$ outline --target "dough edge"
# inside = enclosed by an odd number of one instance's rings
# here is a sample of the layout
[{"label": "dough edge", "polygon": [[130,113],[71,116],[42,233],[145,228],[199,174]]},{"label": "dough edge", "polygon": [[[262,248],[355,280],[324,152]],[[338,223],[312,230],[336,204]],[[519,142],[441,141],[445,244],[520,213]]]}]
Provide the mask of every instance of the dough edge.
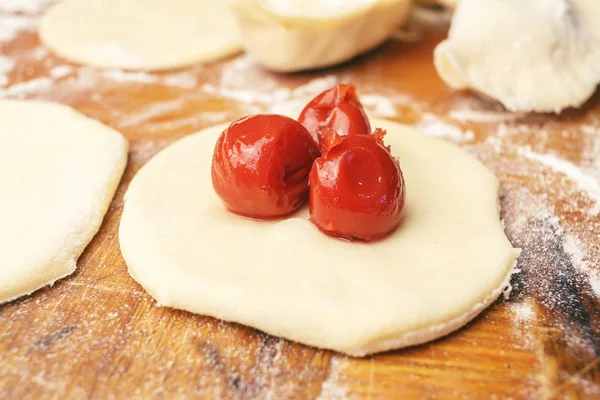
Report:
[{"label": "dough edge", "polygon": [[[197,309],[202,307],[191,306],[187,303],[182,303],[171,297],[161,295],[160,290],[156,291],[152,282],[146,284],[150,278],[146,277],[141,279],[135,274],[132,261],[135,257],[128,257],[122,246],[120,246],[123,257],[126,261],[129,274],[137,282],[155,299],[157,306],[185,310],[198,315],[207,316],[223,321],[236,323],[281,338],[320,349],[336,351],[354,357],[362,357],[372,354],[414,346],[435,340],[458,330],[470,322],[495,301],[510,285],[510,280],[513,274],[519,271],[516,268],[521,249],[513,247],[514,255],[513,261],[507,267],[507,273],[499,285],[469,310],[447,321],[400,333],[377,336],[373,334],[358,336],[353,341],[348,341],[339,345],[318,343],[306,338],[294,337],[274,329],[257,328],[250,323],[238,318],[230,318],[224,317],[216,310],[210,311]],[[503,231],[503,223],[500,217],[500,205],[498,205],[498,223]],[[183,138],[189,137],[212,127],[208,126]],[[411,126],[406,126],[395,121],[390,122],[415,130]],[[175,141],[164,149],[165,150],[179,141]],[[501,185],[497,180],[497,193]],[[127,202],[127,193],[124,200],[126,208]],[[217,126],[225,127],[229,124],[221,124]],[[144,165],[138,173],[146,166]],[[375,121],[379,120],[371,118]]]},{"label": "dough edge", "polygon": [[[11,292],[17,292],[22,294],[10,295],[10,297],[0,299],[0,305],[6,304],[18,299],[22,297],[26,297],[43,288],[47,286],[53,286],[56,282],[69,276],[76,270],[76,260],[71,260],[65,264],[65,268],[61,268],[61,270],[66,270],[68,267],[68,272],[67,272],[49,280],[43,279],[39,279],[36,283],[27,285],[21,285],[29,287],[26,289],[20,289],[14,290]],[[41,280],[42,283],[38,282]]]},{"label": "dough edge", "polygon": [[[484,310],[494,302],[510,285],[510,280],[512,276],[517,271],[516,267],[519,260],[515,260],[511,266],[502,284],[484,298],[481,302],[477,304],[469,311],[447,322],[434,325],[407,332],[381,340],[375,340],[364,346],[354,349],[346,351],[340,350],[342,352],[354,357],[363,357],[375,353],[401,349],[407,347],[418,345],[438,339],[458,330],[466,325],[480,314]],[[520,254],[520,249],[515,249],[517,252],[517,259]]]},{"label": "dough edge", "polygon": [[[506,276],[500,285],[480,302],[473,306],[471,310],[456,317],[447,322],[437,324],[402,333],[398,335],[391,335],[384,339],[371,339],[367,344],[360,346],[331,346],[326,348],[319,344],[308,341],[301,342],[293,338],[282,336],[276,332],[257,328],[236,320],[225,318],[205,312],[192,311],[190,307],[171,301],[162,302],[151,287],[143,284],[130,267],[128,262],[128,271],[132,278],[142,286],[155,300],[158,307],[170,308],[184,310],[198,315],[207,316],[223,321],[236,323],[265,333],[276,337],[283,338],[290,341],[324,350],[331,350],[354,357],[363,357],[373,354],[415,346],[441,338],[460,329],[476,318],[479,314],[493,303],[510,285],[510,279],[516,271],[518,260],[514,260]],[[520,249],[515,249],[517,258],[520,253]],[[127,258],[123,253],[123,258]]]},{"label": "dough edge", "polygon": [[[8,292],[8,297],[0,297],[0,306],[31,294],[47,286],[53,286],[56,282],[69,276],[77,270],[77,261],[94,238],[100,229],[115,195],[124,172],[128,163],[128,157],[129,145],[127,140],[121,133],[99,121],[85,115],[70,106],[54,102],[35,100],[22,100],[2,99],[0,105],[7,102],[16,103],[23,103],[28,105],[52,108],[60,112],[71,114],[76,118],[83,119],[96,126],[101,126],[110,131],[116,137],[120,138],[122,146],[121,151],[120,163],[115,166],[111,175],[113,179],[107,182],[106,196],[107,200],[98,211],[97,218],[90,217],[86,225],[88,229],[76,233],[78,244],[71,249],[71,251],[58,254],[59,262],[55,259],[49,259],[45,265],[53,265],[51,272],[58,271],[66,271],[65,273],[55,274],[48,278],[49,274],[41,276],[36,280],[17,285]],[[46,269],[43,265],[36,268],[42,271]]]}]

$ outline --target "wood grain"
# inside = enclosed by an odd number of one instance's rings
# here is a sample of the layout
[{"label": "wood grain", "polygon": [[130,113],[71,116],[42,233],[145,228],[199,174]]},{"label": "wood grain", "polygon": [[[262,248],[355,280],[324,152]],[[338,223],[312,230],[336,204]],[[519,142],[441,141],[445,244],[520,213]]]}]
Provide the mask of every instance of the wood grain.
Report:
[{"label": "wood grain", "polygon": [[[515,276],[510,300],[500,299],[468,326],[446,338],[425,345],[357,360],[282,340],[245,327],[158,306],[129,276],[119,250],[117,234],[124,192],[137,170],[153,155],[174,140],[216,122],[232,119],[266,107],[261,102],[243,102],[205,90],[207,84],[219,86],[224,70],[234,59],[184,71],[195,79],[192,84],[166,85],[158,81],[172,73],[156,74],[157,82],[135,82],[112,79],[83,67],[66,77],[53,80],[51,88],[24,96],[60,101],[123,132],[131,143],[130,163],[103,225],[79,261],[76,273],[47,289],[0,307],[0,398],[140,398],[327,399],[355,398],[374,399],[489,399],[600,398],[600,301],[565,250],[564,230],[588,244],[587,268],[600,273],[600,217],[585,212],[592,201],[563,175],[519,156],[518,149],[526,145],[540,154],[551,154],[585,168],[593,176],[600,176],[600,165],[588,149],[600,142],[599,132],[581,126],[600,128],[600,106],[596,97],[581,111],[570,111],[558,117],[548,115],[530,116],[506,123],[462,121],[450,118],[452,110],[502,111],[500,106],[469,93],[450,91],[438,78],[432,65],[432,49],[441,37],[434,35],[417,44],[392,42],[345,65],[324,71],[290,75],[274,75],[251,63],[240,73],[256,88],[275,81],[280,87],[293,89],[323,75],[356,82],[361,91],[409,100],[395,102],[395,121],[418,124],[427,114],[474,136],[463,145],[496,172],[504,185],[501,202],[507,233],[515,245],[522,247],[521,273]],[[12,43],[1,45],[0,51],[19,60],[10,77],[12,85],[49,75],[52,67],[68,64],[48,54],[34,56],[40,47],[36,34],[24,32]],[[520,135],[503,135],[498,126],[522,130]],[[531,313],[525,322],[517,311],[523,307]],[[548,218],[543,211],[550,209],[557,218]]]}]

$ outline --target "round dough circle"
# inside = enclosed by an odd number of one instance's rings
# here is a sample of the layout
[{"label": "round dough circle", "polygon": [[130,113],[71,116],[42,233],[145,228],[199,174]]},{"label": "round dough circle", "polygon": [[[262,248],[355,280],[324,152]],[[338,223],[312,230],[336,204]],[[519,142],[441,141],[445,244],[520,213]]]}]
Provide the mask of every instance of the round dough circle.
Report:
[{"label": "round dough circle", "polygon": [[308,221],[306,208],[287,220],[261,221],[245,219],[228,213],[212,189],[210,168],[214,145],[224,126],[213,127],[182,139],[153,158],[134,178],[127,193],[120,229],[121,249],[131,274],[160,304],[251,326],[271,334],[318,347],[330,349],[357,356],[421,343],[444,335],[464,325],[495,299],[507,285],[519,252],[507,240],[499,220],[497,179],[484,165],[454,145],[425,136],[396,123],[372,119],[372,125],[387,130],[386,142],[400,159],[407,185],[405,214],[399,228],[385,239],[374,243],[350,243],[326,236]]},{"label": "round dough circle", "polygon": [[58,55],[68,60],[101,68],[119,68],[143,70],[161,70],[183,67],[200,62],[209,62],[241,51],[236,24],[224,1],[206,0],[105,0],[101,1],[83,0],[65,0],[52,7],[42,19],[40,33],[41,41]]},{"label": "round dough circle", "polygon": [[44,102],[2,100],[0,104],[0,180],[3,190],[0,199],[0,304],[32,292],[72,273],[76,267],[76,261],[99,228],[119,182],[127,161],[127,141],[117,132],[62,105]]}]

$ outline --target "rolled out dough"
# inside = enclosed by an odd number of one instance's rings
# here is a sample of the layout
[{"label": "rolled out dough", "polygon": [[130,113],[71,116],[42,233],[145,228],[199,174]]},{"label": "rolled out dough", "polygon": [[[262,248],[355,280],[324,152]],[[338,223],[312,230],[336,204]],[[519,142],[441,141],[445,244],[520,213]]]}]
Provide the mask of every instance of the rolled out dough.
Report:
[{"label": "rolled out dough", "polygon": [[230,14],[225,1],[211,0],[64,0],[50,9],[41,22],[40,35],[42,42],[58,55],[68,60],[101,68],[119,68],[143,70],[160,70],[183,67],[200,62],[209,62],[239,52],[241,47],[235,22]]},{"label": "rolled out dough", "polygon": [[128,191],[120,228],[121,249],[132,276],[162,305],[237,322],[302,343],[358,356],[421,343],[444,335],[464,325],[498,297],[507,284],[519,253],[506,238],[499,220],[498,194],[499,184],[493,173],[467,153],[451,144],[425,136],[396,123],[372,119],[372,126],[387,129],[386,142],[400,159],[407,185],[405,214],[399,228],[383,240],[371,244],[350,243],[326,236],[308,221],[305,209],[288,219],[277,221],[260,221],[245,219],[228,213],[211,187],[211,159],[215,141],[225,126],[213,127],[182,139],[156,156],[135,177]]},{"label": "rolled out dough", "polygon": [[76,267],[76,261],[99,228],[126,165],[128,144],[125,139],[117,132],[62,105],[35,101],[20,101],[2,100],[0,104],[0,181],[2,185],[0,200],[0,304],[32,292],[72,273]]}]

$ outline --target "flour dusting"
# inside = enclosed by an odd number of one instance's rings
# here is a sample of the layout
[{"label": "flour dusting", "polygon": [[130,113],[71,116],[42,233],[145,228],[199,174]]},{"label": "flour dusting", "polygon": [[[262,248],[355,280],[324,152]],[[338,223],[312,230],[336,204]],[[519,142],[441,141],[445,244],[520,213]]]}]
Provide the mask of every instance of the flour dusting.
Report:
[{"label": "flour dusting", "polygon": [[511,305],[510,311],[513,313],[514,319],[518,324],[531,324],[535,317],[535,310],[532,305],[528,302],[524,301],[525,302],[516,302]]},{"label": "flour dusting", "polygon": [[53,84],[53,80],[47,77],[38,77],[40,78],[35,78],[28,81],[18,83],[10,86],[4,89],[0,89],[0,96],[20,98],[23,98],[27,95],[40,93],[49,90]]},{"label": "flour dusting", "polygon": [[8,73],[10,73],[14,67],[15,66],[15,62],[13,59],[1,54],[0,55],[0,86],[4,86],[9,83]]},{"label": "flour dusting", "polygon": [[590,284],[592,289],[597,297],[600,299],[600,274],[595,274],[590,277]]},{"label": "flour dusting", "polygon": [[155,84],[183,88],[194,88],[198,84],[196,76],[191,73],[185,72],[177,72],[162,74],[143,72],[138,72],[119,70],[108,70],[97,74],[101,77],[109,79],[114,81],[128,83]]},{"label": "flour dusting", "polygon": [[51,69],[49,73],[51,78],[54,79],[60,79],[72,74],[75,70],[72,66],[68,65],[60,65]]},{"label": "flour dusting", "polygon": [[328,378],[323,382],[321,392],[317,398],[317,400],[343,400],[349,398],[349,390],[341,376],[344,368],[343,358],[335,357],[330,360],[330,370]]},{"label": "flour dusting", "polygon": [[[284,115],[295,118],[299,115],[304,106],[315,96],[339,83],[348,83],[352,81],[351,77],[328,75],[317,77],[293,88],[283,85],[271,75],[260,73],[251,57],[247,55],[242,55],[225,64],[218,79],[213,82],[208,82],[202,85],[202,91],[207,94],[232,100],[241,105],[250,113],[265,112]],[[368,114],[378,117],[390,118],[398,116],[396,104],[407,104],[410,100],[405,96],[387,96],[359,87],[359,96]]]},{"label": "flour dusting", "polygon": [[568,234],[563,234],[563,244],[565,252],[568,254],[574,266],[580,274],[582,274],[587,280],[594,295],[600,299],[600,271],[594,270],[592,264],[586,260],[588,256],[586,247],[576,236]]},{"label": "flour dusting", "polygon": [[571,180],[578,188],[582,192],[589,196],[594,202],[594,206],[587,211],[594,215],[600,213],[600,184],[597,179],[584,173],[581,168],[552,154],[539,154],[533,151],[528,147],[520,147],[517,151],[519,155],[523,156],[529,159],[539,162],[557,172],[563,174]]},{"label": "flour dusting", "polygon": [[524,114],[514,113],[503,111],[505,112],[484,111],[468,109],[455,109],[449,111],[448,116],[452,119],[461,122],[470,122],[493,123],[498,123],[510,121],[514,121],[524,116]]},{"label": "flour dusting", "polygon": [[49,4],[54,2],[58,0],[2,0],[0,3],[0,12],[7,13],[27,13],[29,14],[38,13],[45,9]]},{"label": "flour dusting", "polygon": [[93,54],[105,61],[112,61],[132,65],[138,65],[142,64],[142,58],[131,49],[119,43],[86,43],[86,52],[89,54]]},{"label": "flour dusting", "polygon": [[37,28],[38,22],[38,18],[36,17],[16,15],[4,15],[0,14],[0,42],[9,42],[15,39],[20,32],[27,31],[33,31]]},{"label": "flour dusting", "polygon": [[474,133],[469,130],[464,131],[460,128],[444,121],[438,117],[432,114],[424,114],[421,120],[414,126],[421,132],[433,137],[448,139],[458,143],[461,143],[473,141],[474,137]]},{"label": "flour dusting", "polygon": [[396,106],[392,100],[388,97],[376,94],[364,94],[360,96],[360,100],[364,107],[368,110],[374,115],[382,117],[392,118],[397,116],[398,114]]}]

